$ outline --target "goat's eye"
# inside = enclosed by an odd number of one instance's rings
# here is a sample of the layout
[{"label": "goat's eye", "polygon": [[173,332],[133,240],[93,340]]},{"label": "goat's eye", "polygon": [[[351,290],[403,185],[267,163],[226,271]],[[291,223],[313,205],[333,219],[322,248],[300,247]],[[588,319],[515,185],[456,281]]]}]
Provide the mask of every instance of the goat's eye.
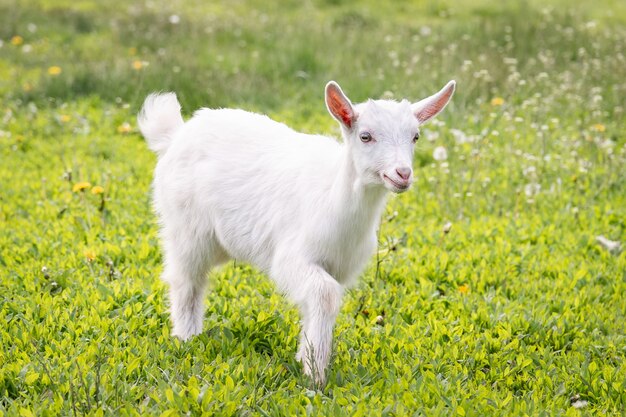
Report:
[{"label": "goat's eye", "polygon": [[367,143],[367,142],[371,142],[373,138],[369,132],[364,132],[360,134],[360,138],[362,142]]},{"label": "goat's eye", "polygon": [[418,141],[420,137],[420,134],[418,133],[416,133],[413,139],[413,141],[414,143]]}]

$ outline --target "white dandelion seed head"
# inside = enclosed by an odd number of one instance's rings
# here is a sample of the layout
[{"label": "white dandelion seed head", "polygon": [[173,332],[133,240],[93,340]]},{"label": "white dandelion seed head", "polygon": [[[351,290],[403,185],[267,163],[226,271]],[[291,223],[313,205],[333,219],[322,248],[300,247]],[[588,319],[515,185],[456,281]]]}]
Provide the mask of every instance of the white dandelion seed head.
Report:
[{"label": "white dandelion seed head", "polygon": [[446,148],[442,146],[439,146],[434,149],[433,154],[433,158],[437,161],[443,161],[447,160],[448,156],[448,154]]},{"label": "white dandelion seed head", "polygon": [[536,169],[535,166],[528,166],[523,169],[523,175],[527,177],[532,176],[534,177],[536,173]]},{"label": "white dandelion seed head", "polygon": [[462,131],[458,129],[451,129],[450,131],[458,144],[462,144],[466,143],[471,142],[471,139]]},{"label": "white dandelion seed head", "polygon": [[530,183],[525,185],[524,190],[524,192],[528,198],[532,197],[536,195],[540,192],[541,188],[541,185],[537,183]]}]

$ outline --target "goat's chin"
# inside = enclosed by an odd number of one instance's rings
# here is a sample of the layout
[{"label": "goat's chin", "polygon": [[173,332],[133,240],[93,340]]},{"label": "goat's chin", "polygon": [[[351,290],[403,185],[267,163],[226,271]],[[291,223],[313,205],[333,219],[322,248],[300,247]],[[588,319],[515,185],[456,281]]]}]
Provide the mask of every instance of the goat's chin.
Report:
[{"label": "goat's chin", "polygon": [[411,186],[409,185],[403,188],[400,188],[395,186],[387,185],[386,183],[386,188],[387,188],[391,191],[396,194],[401,194],[409,190]]},{"label": "goat's chin", "polygon": [[385,175],[384,177],[383,175],[383,184],[385,188],[392,192],[396,194],[400,194],[405,192],[409,190],[411,187],[411,183],[410,183],[405,186],[402,185],[395,182]]},{"label": "goat's chin", "polygon": [[385,185],[385,188],[395,194],[401,194],[408,191],[411,187],[411,183],[406,186],[401,186],[389,180],[385,180],[383,184]]}]

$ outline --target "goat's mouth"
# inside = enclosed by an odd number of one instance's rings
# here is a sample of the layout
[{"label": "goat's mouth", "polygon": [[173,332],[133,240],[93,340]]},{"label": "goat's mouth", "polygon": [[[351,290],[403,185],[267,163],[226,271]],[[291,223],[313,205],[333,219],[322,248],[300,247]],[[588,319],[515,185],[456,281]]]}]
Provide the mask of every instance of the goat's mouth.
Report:
[{"label": "goat's mouth", "polygon": [[391,178],[385,174],[383,174],[382,176],[386,187],[388,188],[395,193],[402,193],[406,191],[410,188],[411,184],[411,181],[403,182],[399,182]]}]

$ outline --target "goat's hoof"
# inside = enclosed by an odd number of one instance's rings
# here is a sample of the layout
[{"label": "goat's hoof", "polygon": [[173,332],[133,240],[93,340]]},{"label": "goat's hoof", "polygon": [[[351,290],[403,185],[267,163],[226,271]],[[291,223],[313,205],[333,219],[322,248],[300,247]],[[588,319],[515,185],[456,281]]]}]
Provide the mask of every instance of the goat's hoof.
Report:
[{"label": "goat's hoof", "polygon": [[321,370],[314,366],[312,367],[305,362],[300,361],[303,366],[303,372],[307,377],[311,379],[314,384],[315,388],[322,389],[326,384],[325,370]]},{"label": "goat's hoof", "polygon": [[183,330],[174,329],[171,334],[179,339],[184,342],[201,333],[202,333],[202,329],[197,329],[182,331]]}]

